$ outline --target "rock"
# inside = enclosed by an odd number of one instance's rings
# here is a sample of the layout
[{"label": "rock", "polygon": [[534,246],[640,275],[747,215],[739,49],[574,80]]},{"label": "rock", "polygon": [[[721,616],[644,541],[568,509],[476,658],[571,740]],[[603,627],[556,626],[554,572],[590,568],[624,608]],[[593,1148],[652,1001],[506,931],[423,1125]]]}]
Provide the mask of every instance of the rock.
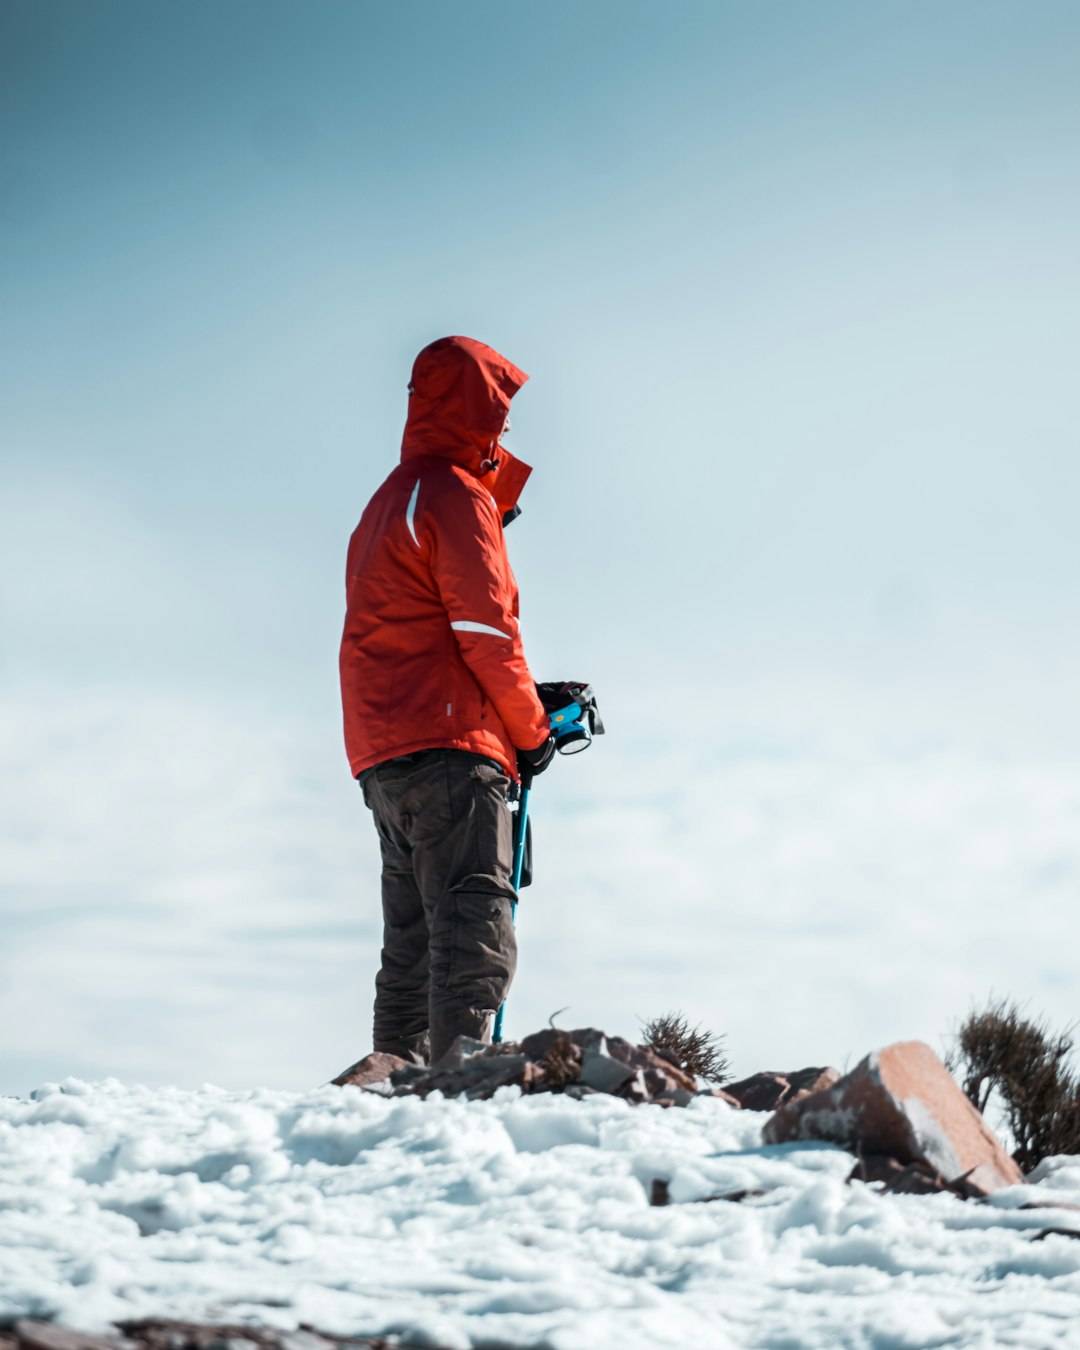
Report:
[{"label": "rock", "polygon": [[556,1041],[569,1034],[552,1028],[545,1028],[526,1037],[519,1043],[518,1048],[529,1060],[538,1061],[546,1056]]},{"label": "rock", "polygon": [[967,1193],[985,1195],[998,1188],[1020,1182],[1023,1175],[931,1048],[920,1041],[894,1044],[866,1057],[854,1070],[829,1087],[784,1104],[765,1125],[764,1140],[775,1145],[798,1139],[824,1140],[864,1153],[889,1155],[904,1164],[924,1163],[955,1185],[963,1178]]},{"label": "rock", "polygon": [[656,1050],[647,1046],[637,1046],[619,1037],[605,1037],[608,1054],[633,1069],[643,1071],[646,1075],[646,1080],[670,1087],[679,1087],[694,1091],[697,1087],[696,1080],[682,1069],[669,1052]]},{"label": "rock", "polygon": [[437,1071],[461,1068],[476,1057],[494,1052],[496,1048],[487,1043],[465,1035],[459,1035],[440,1059],[431,1065],[431,1069]]},{"label": "rock", "polygon": [[124,1321],[118,1324],[127,1338],[118,1344],[130,1350],[280,1350],[281,1338],[278,1332],[261,1327],[181,1322],[150,1318]]},{"label": "rock", "polygon": [[756,1188],[746,1188],[702,1197],[695,1203],[711,1203],[719,1201],[730,1203],[741,1203],[746,1200],[764,1197],[769,1193],[766,1189]]},{"label": "rock", "polygon": [[785,1075],[770,1071],[764,1071],[725,1086],[725,1090],[729,1095],[737,1100],[743,1109],[758,1111],[772,1111],[778,1108],[790,1093],[790,1081]]},{"label": "rock", "polygon": [[683,1070],[669,1053],[634,1044],[618,1036],[608,1036],[596,1027],[568,1031],[548,1027],[517,1042],[492,1045],[462,1035],[433,1067],[387,1054],[370,1053],[332,1081],[339,1085],[351,1084],[397,1097],[408,1095],[426,1096],[437,1090],[447,1096],[489,1097],[502,1085],[517,1084],[527,1093],[564,1091],[578,1098],[600,1091],[636,1104],[686,1105],[698,1095],[718,1095],[736,1108],[740,1102],[718,1089],[706,1094],[698,1090],[697,1081]]},{"label": "rock", "polygon": [[614,1093],[634,1076],[634,1069],[622,1058],[617,1058],[609,1052],[607,1039],[602,1034],[598,1040],[593,1041],[583,1050],[580,1078],[581,1083],[600,1092]]},{"label": "rock", "polygon": [[647,1046],[641,1048],[663,1060],[669,1065],[674,1066],[680,1073],[684,1072],[680,1064],[673,1051],[666,1047],[662,1046],[659,1047]]},{"label": "rock", "polygon": [[662,1053],[647,1047],[634,1047],[637,1054],[644,1060],[647,1073],[663,1076],[669,1087],[680,1088],[690,1091],[697,1091],[697,1080],[691,1075],[685,1072],[673,1059]]},{"label": "rock", "polygon": [[591,1045],[602,1039],[607,1040],[606,1034],[598,1028],[592,1027],[588,1028],[578,1028],[567,1033],[571,1041],[584,1051]]},{"label": "rock", "polygon": [[499,1087],[511,1084],[524,1085],[527,1071],[532,1067],[524,1055],[493,1052],[491,1047],[481,1046],[481,1051],[468,1058],[461,1055],[461,1066],[453,1067],[454,1061],[445,1056],[435,1068],[423,1070],[407,1065],[393,1073],[394,1095],[416,1095],[425,1097],[436,1090],[448,1097],[463,1095],[472,1100],[490,1098]]},{"label": "rock", "polygon": [[281,1350],[336,1350],[336,1343],[312,1331],[301,1329],[294,1331],[282,1333],[280,1339]]},{"label": "rock", "polygon": [[[729,1203],[740,1203],[746,1200],[766,1196],[768,1192],[762,1189],[741,1189],[702,1197],[695,1203],[709,1203],[721,1201]],[[663,1178],[656,1178],[651,1182],[650,1206],[666,1206],[670,1204],[670,1182]]]},{"label": "rock", "polygon": [[410,1063],[401,1057],[383,1052],[371,1052],[331,1081],[338,1086],[350,1085],[363,1088],[372,1084],[387,1081],[393,1072]]},{"label": "rock", "polygon": [[830,1067],[813,1067],[791,1072],[764,1071],[734,1083],[725,1084],[724,1091],[739,1102],[743,1109],[759,1111],[775,1111],[782,1105],[833,1085],[840,1079],[839,1071]]},{"label": "rock", "polygon": [[523,1092],[531,1093],[545,1090],[548,1086],[543,1066],[530,1060],[526,1060],[521,1083]]},{"label": "rock", "polygon": [[410,1090],[429,1075],[430,1070],[420,1065],[405,1061],[402,1065],[391,1072],[389,1081],[395,1090],[395,1095],[399,1095],[403,1092]]},{"label": "rock", "polygon": [[834,1086],[841,1078],[840,1071],[832,1067],[813,1067],[785,1074],[790,1086],[791,1091],[788,1101],[797,1100],[802,1097]]},{"label": "rock", "polygon": [[654,1101],[658,1104],[665,1106],[687,1107],[699,1094],[680,1087],[666,1089],[655,1096]]},{"label": "rock", "polygon": [[[181,1322],[158,1319],[139,1319],[118,1323],[127,1338],[108,1337],[109,1350],[210,1350],[214,1347],[240,1344],[260,1350],[392,1350],[390,1342],[382,1337],[345,1337],[330,1332],[320,1333],[306,1323],[298,1331],[283,1332],[264,1327]],[[82,1345],[91,1345],[96,1338],[80,1337]],[[0,1333],[0,1347],[4,1347],[4,1336]],[[11,1346],[16,1348],[18,1344],[12,1337]]]},{"label": "rock", "polygon": [[466,1096],[472,1100],[491,1097],[499,1087],[513,1085],[523,1086],[529,1063],[523,1055],[513,1055],[509,1054],[471,1060],[464,1068],[464,1072],[473,1078],[473,1084],[466,1089]]},{"label": "rock", "polygon": [[848,1185],[857,1180],[867,1184],[882,1183],[882,1192],[920,1195],[949,1192],[963,1199],[981,1198],[984,1193],[979,1187],[971,1185],[967,1177],[963,1176],[950,1180],[928,1164],[920,1162],[905,1164],[888,1155],[871,1155],[861,1157],[847,1179]]},{"label": "rock", "polygon": [[951,1191],[952,1187],[943,1175],[935,1169],[923,1163],[911,1163],[902,1167],[895,1177],[886,1183],[882,1190],[891,1194],[908,1194],[925,1195]]},{"label": "rock", "polygon": [[94,1335],[72,1330],[47,1322],[30,1319],[21,1319],[15,1323],[14,1330],[20,1344],[33,1350],[114,1350],[116,1342]]},{"label": "rock", "polygon": [[580,1081],[582,1052],[565,1033],[557,1033],[555,1039],[551,1041],[537,1066],[542,1075],[542,1090],[558,1091]]},{"label": "rock", "polygon": [[1059,1236],[1076,1239],[1080,1238],[1080,1229],[1074,1229],[1058,1227],[1045,1229],[1036,1234],[1032,1241],[1039,1241],[1051,1236]]},{"label": "rock", "polygon": [[847,1178],[848,1184],[857,1181],[867,1184],[883,1183],[887,1184],[892,1181],[904,1171],[905,1165],[892,1156],[876,1154],[859,1155],[854,1168]]},{"label": "rock", "polygon": [[652,1100],[652,1095],[646,1082],[644,1072],[639,1069],[632,1072],[632,1076],[617,1089],[615,1095],[625,1100],[638,1104],[644,1104]]},{"label": "rock", "polygon": [[734,1109],[741,1109],[741,1104],[739,1100],[724,1089],[715,1088],[717,1089],[706,1090],[698,1094],[699,1096],[715,1098],[724,1101]]},{"label": "rock", "polygon": [[315,1332],[304,1329],[281,1333],[281,1344],[282,1350],[336,1350],[337,1343]]}]

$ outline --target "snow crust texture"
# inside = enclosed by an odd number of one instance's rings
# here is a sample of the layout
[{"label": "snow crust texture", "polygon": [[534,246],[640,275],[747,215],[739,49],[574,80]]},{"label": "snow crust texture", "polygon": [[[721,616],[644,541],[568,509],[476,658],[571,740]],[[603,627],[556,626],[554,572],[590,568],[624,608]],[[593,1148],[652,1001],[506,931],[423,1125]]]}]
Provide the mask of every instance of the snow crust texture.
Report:
[{"label": "snow crust texture", "polygon": [[[156,1316],[293,1329],[303,1322],[340,1335],[398,1334],[405,1344],[463,1350],[495,1344],[583,1350],[599,1347],[759,1347],[777,1350],[910,1350],[923,1347],[1080,1346],[1080,1240],[1048,1229],[1080,1230],[1080,1159],[1050,1159],[1027,1184],[998,1192],[986,1204],[966,1204],[950,1196],[887,1196],[846,1181],[852,1156],[824,1144],[761,1145],[762,1115],[702,1097],[683,1110],[632,1106],[610,1097],[523,1096],[511,1086],[488,1101],[390,1098],[348,1087],[307,1092],[152,1089],[68,1080],[25,1098],[0,1099],[0,1321],[46,1317],[90,1332],[127,1319]],[[657,1177],[668,1181],[669,1205],[653,1208],[648,1200]],[[745,1199],[700,1201],[743,1191]]]}]

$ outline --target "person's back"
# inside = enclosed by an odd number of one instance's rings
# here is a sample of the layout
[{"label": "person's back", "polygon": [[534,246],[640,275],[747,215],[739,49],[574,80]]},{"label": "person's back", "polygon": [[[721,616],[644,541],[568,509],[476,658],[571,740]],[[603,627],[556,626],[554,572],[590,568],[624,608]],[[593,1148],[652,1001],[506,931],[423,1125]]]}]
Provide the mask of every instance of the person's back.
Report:
[{"label": "person's back", "polygon": [[492,349],[467,338],[446,338],[424,349],[415,362],[401,461],[374,495],[350,541],[347,569],[347,608],[340,660],[347,755],[375,817],[383,854],[384,943],[375,1004],[375,1049],[420,1057],[428,1029],[436,1058],[461,1031],[484,1039],[513,975],[515,951],[510,914],[510,825],[505,793],[522,757],[537,770],[549,762],[553,747],[546,716],[524,656],[518,625],[517,592],[502,533],[530,471],[499,444],[511,400],[526,376]]}]

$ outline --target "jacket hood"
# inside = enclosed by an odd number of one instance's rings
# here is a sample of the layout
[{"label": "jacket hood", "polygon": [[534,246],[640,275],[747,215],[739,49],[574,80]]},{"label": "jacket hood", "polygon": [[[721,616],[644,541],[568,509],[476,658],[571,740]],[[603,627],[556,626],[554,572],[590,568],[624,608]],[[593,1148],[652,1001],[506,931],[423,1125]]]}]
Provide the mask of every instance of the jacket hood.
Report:
[{"label": "jacket hood", "polygon": [[454,336],[437,339],[420,352],[414,363],[409,390],[409,405],[401,452],[402,461],[429,455],[446,458],[475,474],[491,493],[501,513],[511,512],[532,469],[499,444],[512,398],[529,378],[523,371],[486,344],[466,337]]}]

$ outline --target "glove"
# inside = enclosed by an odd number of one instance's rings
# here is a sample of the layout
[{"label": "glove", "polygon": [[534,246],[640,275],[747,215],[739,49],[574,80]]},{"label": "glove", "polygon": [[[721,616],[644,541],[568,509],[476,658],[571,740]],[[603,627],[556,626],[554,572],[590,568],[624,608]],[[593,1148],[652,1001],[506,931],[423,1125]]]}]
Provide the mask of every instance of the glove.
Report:
[{"label": "glove", "polygon": [[531,750],[517,749],[517,767],[524,788],[530,786],[534,777],[543,772],[550,764],[555,755],[556,745],[554,736],[549,734],[539,746]]},{"label": "glove", "polygon": [[591,688],[583,682],[573,681],[549,681],[536,683],[537,694],[546,712],[550,713],[559,711],[573,701],[577,701],[579,691],[588,691],[591,695]]}]

